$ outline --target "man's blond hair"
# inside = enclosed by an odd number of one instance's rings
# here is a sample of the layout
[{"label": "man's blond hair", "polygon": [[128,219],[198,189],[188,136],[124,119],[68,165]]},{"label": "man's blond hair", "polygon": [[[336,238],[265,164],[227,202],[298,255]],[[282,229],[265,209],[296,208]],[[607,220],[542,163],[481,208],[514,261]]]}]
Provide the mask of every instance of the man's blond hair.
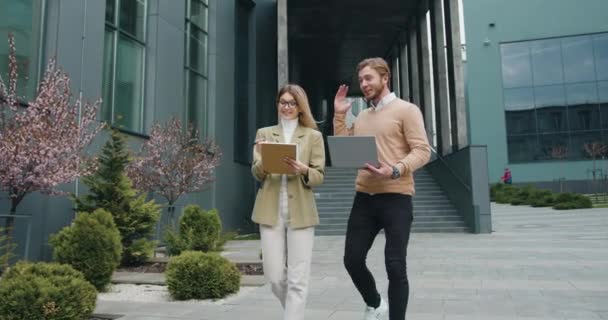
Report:
[{"label": "man's blond hair", "polygon": [[358,73],[364,68],[369,66],[371,68],[377,71],[381,77],[387,76],[389,80],[391,76],[391,74],[390,69],[387,62],[382,58],[378,57],[374,57],[372,58],[368,58],[363,60],[358,64],[357,69],[357,73]]}]

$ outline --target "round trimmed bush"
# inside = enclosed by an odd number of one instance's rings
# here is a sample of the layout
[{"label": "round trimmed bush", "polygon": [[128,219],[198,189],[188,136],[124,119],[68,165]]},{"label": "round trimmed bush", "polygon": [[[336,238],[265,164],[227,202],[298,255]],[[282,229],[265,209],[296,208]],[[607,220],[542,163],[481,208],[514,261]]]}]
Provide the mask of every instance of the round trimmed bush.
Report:
[{"label": "round trimmed bush", "polygon": [[217,254],[213,253],[205,253],[197,251],[186,251],[179,256],[171,258],[167,266],[166,274],[168,289],[172,297],[178,300],[199,299],[218,299],[237,292],[240,286],[240,273],[234,264]]},{"label": "round trimmed bush", "polygon": [[179,222],[179,236],[182,237],[187,245],[186,249],[206,252],[216,250],[221,242],[221,236],[222,226],[218,211],[214,209],[206,211],[195,205],[190,205],[185,208],[185,211]]},{"label": "round trimmed bush", "polygon": [[57,234],[51,237],[50,243],[53,247],[53,259],[58,262],[71,265],[75,269],[83,273],[84,277],[99,290],[103,290],[110,282],[113,273],[120,262],[122,249],[120,234],[110,213],[102,209],[98,209],[91,213],[79,213],[70,226],[64,228]]},{"label": "round trimmed bush", "polygon": [[5,273],[0,281],[0,319],[7,320],[38,319],[50,320],[69,319],[88,319],[93,312],[95,307],[97,292],[94,286],[87,281],[81,273],[70,266],[54,263],[35,263],[19,262]]}]

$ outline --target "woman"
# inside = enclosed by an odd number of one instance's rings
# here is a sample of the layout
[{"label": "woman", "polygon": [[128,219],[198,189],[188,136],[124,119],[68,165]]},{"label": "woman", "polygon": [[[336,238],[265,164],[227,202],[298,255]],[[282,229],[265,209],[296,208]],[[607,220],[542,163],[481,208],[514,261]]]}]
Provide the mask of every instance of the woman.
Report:
[{"label": "woman", "polygon": [[[260,226],[264,273],[271,285],[273,292],[280,302],[284,310],[284,320],[294,320],[303,319],[306,302],[314,237],[314,226],[318,224],[319,220],[312,188],[321,184],[324,178],[325,153],[323,139],[312,116],[305,91],[298,85],[288,84],[281,88],[276,99],[279,118],[278,125],[259,129],[256,135],[252,168],[252,175],[263,184],[257,195],[254,207],[252,220]],[[290,175],[272,174],[263,171],[260,147],[261,143],[294,143],[298,145],[298,159],[289,159],[285,160],[293,171]]]}]

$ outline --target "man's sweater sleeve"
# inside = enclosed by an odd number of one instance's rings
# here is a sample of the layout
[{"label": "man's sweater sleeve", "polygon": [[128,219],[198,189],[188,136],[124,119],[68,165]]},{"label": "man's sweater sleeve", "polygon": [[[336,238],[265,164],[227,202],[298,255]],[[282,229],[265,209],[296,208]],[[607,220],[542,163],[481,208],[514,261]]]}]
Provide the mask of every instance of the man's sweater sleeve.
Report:
[{"label": "man's sweater sleeve", "polygon": [[338,136],[340,135],[344,136],[345,135],[350,136],[354,135],[354,123],[351,128],[347,128],[346,125],[345,119],[346,117],[346,113],[335,113],[334,116],[333,121],[334,131],[334,135]]},{"label": "man's sweater sleeve", "polygon": [[428,142],[427,135],[424,125],[422,114],[417,106],[410,104],[407,108],[404,114],[403,122],[404,134],[410,149],[409,155],[398,161],[403,164],[405,168],[405,173],[412,173],[426,164],[430,158],[430,146]]}]

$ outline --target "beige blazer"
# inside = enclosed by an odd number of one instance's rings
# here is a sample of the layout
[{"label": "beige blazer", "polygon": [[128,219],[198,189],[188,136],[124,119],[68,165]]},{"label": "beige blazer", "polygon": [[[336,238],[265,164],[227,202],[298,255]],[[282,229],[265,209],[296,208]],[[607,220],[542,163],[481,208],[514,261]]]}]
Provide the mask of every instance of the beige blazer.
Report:
[{"label": "beige blazer", "polygon": [[[290,217],[289,225],[293,228],[304,228],[319,224],[319,218],[312,188],[323,183],[325,171],[325,149],[322,134],[316,130],[298,125],[294,132],[291,143],[297,143],[299,151],[298,160],[310,167],[307,177],[300,175],[287,175],[288,208]],[[254,146],[253,161],[251,169],[254,178],[263,184],[257,193],[252,216],[252,220],[256,223],[275,227],[278,221],[279,207],[279,197],[281,182],[281,174],[268,174],[262,171],[261,156]],[[269,142],[284,143],[283,130],[281,125],[262,128],[257,131],[256,140],[263,139]]]}]

